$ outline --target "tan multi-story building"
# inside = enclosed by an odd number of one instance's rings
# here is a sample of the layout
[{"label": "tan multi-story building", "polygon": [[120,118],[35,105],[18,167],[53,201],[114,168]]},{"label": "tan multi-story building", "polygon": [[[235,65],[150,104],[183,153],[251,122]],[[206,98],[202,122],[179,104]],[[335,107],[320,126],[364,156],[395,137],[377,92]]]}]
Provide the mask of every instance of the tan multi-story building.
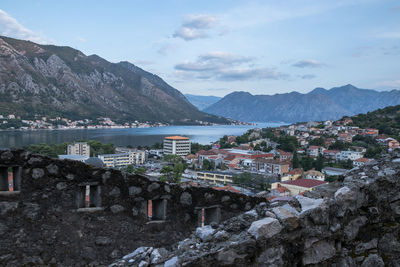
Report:
[{"label": "tan multi-story building", "polygon": [[170,136],[164,138],[163,147],[163,151],[164,155],[170,155],[172,154],[181,156],[185,156],[191,153],[191,145],[190,140],[188,137],[178,136]]},{"label": "tan multi-story building", "polygon": [[85,142],[75,142],[73,143],[68,145],[67,148],[67,154],[70,155],[80,155],[88,157],[90,157],[90,145],[89,145]]},{"label": "tan multi-story building", "polygon": [[233,183],[233,178],[232,174],[230,174],[222,172],[217,172],[203,171],[199,171],[195,174],[197,174],[197,179],[209,182],[216,184],[220,183],[221,184]]}]

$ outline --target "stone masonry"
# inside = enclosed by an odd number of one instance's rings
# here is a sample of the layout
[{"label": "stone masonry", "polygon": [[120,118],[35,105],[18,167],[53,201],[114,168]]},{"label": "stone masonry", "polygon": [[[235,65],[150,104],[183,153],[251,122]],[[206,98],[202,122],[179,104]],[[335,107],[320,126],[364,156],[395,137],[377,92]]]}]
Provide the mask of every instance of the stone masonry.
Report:
[{"label": "stone masonry", "polygon": [[375,163],[351,170],[337,182],[326,185],[304,195],[295,197],[292,201],[280,203],[259,203],[255,208],[217,224],[212,224],[197,228],[190,236],[169,247],[157,246],[140,247],[111,264],[110,267],[125,266],[155,266],[160,267],[175,266],[318,266],[366,266],[378,267],[385,266],[400,266],[400,155],[386,155]]},{"label": "stone masonry", "polygon": [[[219,191],[204,187],[185,187],[178,184],[166,184],[143,176],[131,175],[115,170],[94,168],[88,165],[75,161],[53,159],[30,153],[23,150],[0,150],[0,266],[107,266],[117,259],[140,247],[164,247],[166,251],[159,249],[160,259],[167,255],[173,250],[173,244],[188,237],[199,225],[199,213],[203,208],[218,209],[217,215],[210,216],[209,224],[215,225],[255,207],[262,199],[224,191]],[[14,191],[9,190],[7,178],[9,172],[14,175]]]}]

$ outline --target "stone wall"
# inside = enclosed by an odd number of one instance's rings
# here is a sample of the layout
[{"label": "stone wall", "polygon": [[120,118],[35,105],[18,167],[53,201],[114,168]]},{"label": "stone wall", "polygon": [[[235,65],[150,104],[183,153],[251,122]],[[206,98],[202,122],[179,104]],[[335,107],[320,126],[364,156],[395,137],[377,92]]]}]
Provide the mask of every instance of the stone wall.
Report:
[{"label": "stone wall", "polygon": [[[22,150],[0,150],[0,232],[1,236],[0,247],[0,266],[42,265],[47,266],[105,266],[136,248],[143,246],[155,247],[160,246],[171,250],[173,244],[190,236],[199,224],[199,217],[203,208],[208,211],[208,219],[213,226],[252,208],[262,199],[249,197],[245,195],[199,187],[185,187],[175,184],[167,184],[141,176],[125,174],[115,170],[100,169],[75,161],[51,159]],[[14,171],[15,191],[8,191],[6,177],[8,171]],[[148,200],[152,201],[153,219],[148,218]],[[86,199],[87,186],[90,191],[90,198]]]},{"label": "stone wall", "polygon": [[184,239],[169,248],[157,247],[141,247],[112,264],[113,267],[120,266],[250,266],[369,266],[377,267],[384,266],[400,266],[400,157],[386,155],[376,163],[352,170],[336,182],[321,187],[317,190],[295,198],[290,202],[272,204],[260,203],[254,209],[220,223],[197,228],[189,238]]}]

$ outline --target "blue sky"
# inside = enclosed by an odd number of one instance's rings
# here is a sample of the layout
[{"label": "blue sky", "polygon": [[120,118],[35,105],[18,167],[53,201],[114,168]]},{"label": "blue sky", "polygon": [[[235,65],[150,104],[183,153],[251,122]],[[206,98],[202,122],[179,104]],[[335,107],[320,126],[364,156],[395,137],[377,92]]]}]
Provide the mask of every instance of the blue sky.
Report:
[{"label": "blue sky", "polygon": [[96,54],[112,62],[129,61],[144,69],[159,75],[170,84],[184,93],[223,96],[233,91],[248,91],[254,94],[270,94],[294,91],[307,92],[316,87],[330,88],[351,83],[357,87],[383,90],[400,89],[400,1],[370,0],[329,0],[231,1],[145,0],[86,1],[20,0],[2,0],[0,4],[0,34],[21,39],[29,39],[36,42],[70,46],[83,51],[86,55]]}]

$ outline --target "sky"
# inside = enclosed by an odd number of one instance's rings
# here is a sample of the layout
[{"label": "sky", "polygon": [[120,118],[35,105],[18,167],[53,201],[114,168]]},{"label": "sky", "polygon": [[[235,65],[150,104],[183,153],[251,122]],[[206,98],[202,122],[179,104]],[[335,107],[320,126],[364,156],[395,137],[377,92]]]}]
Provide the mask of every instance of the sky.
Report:
[{"label": "sky", "polygon": [[96,54],[111,62],[128,61],[161,77],[168,83],[182,92],[191,94],[223,96],[234,91],[247,91],[253,94],[274,94],[295,91],[306,93],[317,87],[329,88],[350,84],[360,88],[383,90],[400,89],[400,0],[282,0],[278,1],[202,0],[113,0],[58,1],[50,0],[0,0],[0,35],[28,40],[43,44],[52,44],[74,47],[87,55]]}]

